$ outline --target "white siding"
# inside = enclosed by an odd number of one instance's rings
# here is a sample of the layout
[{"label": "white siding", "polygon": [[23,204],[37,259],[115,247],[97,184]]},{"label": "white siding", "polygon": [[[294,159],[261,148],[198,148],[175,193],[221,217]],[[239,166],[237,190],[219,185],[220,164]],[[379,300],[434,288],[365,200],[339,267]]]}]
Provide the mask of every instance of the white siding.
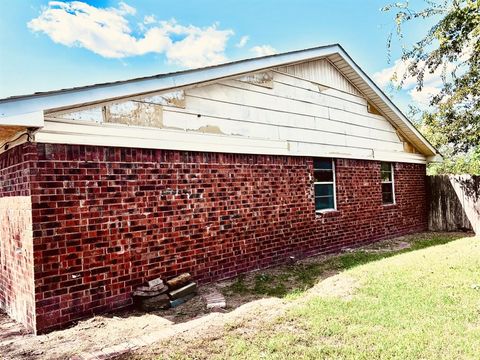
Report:
[{"label": "white siding", "polygon": [[[101,124],[85,121],[86,117],[69,114],[52,115],[44,128],[36,136],[36,141],[82,143],[117,146],[146,147],[186,150],[290,155],[299,156],[321,156],[413,162],[425,162],[425,156],[405,152],[403,143],[391,123],[381,116],[367,112],[367,102],[345,78],[325,60],[306,63],[302,74],[299,70],[294,74],[278,71],[270,72],[273,76],[271,88],[250,83],[243,78],[238,80],[224,80],[214,84],[184,89],[184,100],[181,107],[148,102],[148,107],[159,107],[160,111],[151,111],[161,117],[157,122],[161,128],[152,128],[118,124]],[[137,111],[123,116],[141,116]],[[317,85],[328,83],[331,88]],[[320,64],[317,70],[309,68]],[[297,69],[300,65],[287,68]],[[90,114],[95,110],[87,109]],[[306,78],[315,75],[315,79]]]},{"label": "white siding", "polygon": [[319,59],[321,60],[316,60],[278,68],[279,71],[292,75],[299,78],[306,79],[313,82],[344,91],[352,94],[361,96],[361,93],[326,59]]}]

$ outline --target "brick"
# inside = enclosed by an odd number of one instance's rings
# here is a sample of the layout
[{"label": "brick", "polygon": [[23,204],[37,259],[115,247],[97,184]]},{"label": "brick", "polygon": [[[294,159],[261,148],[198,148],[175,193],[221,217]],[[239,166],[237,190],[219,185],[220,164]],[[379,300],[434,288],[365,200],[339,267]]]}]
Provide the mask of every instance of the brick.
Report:
[{"label": "brick", "polygon": [[[9,236],[11,242],[0,245],[0,271],[0,306],[31,328],[43,332],[68,325],[84,317],[132,305],[132,292],[147,281],[158,277],[169,278],[188,272],[200,283],[231,277],[250,270],[284,263],[292,256],[299,258],[316,254],[327,254],[386,238],[426,230],[427,218],[424,164],[395,163],[396,206],[383,206],[381,201],[380,162],[335,158],[337,203],[338,211],[321,214],[315,214],[312,178],[313,158],[306,157],[209,153],[165,150],[115,148],[75,145],[25,143],[0,154],[0,212],[9,210],[1,201],[11,202],[19,212],[12,230],[32,227],[31,235]],[[72,294],[72,299],[51,303],[52,298]],[[21,195],[30,199],[30,205],[20,203]],[[67,310],[73,300],[82,299],[80,303]],[[17,262],[19,248],[23,249],[21,262]],[[15,304],[16,300],[26,303],[26,308]]]}]

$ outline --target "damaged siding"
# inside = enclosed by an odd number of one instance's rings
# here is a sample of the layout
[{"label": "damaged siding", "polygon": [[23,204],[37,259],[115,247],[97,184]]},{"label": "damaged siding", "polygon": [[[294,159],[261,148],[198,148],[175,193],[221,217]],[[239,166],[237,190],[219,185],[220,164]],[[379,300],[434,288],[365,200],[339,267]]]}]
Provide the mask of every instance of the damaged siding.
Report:
[{"label": "damaged siding", "polygon": [[127,102],[106,106],[105,107],[104,123],[108,123],[121,124],[135,126],[159,128],[163,128],[163,111],[161,106],[155,104],[130,101]]},{"label": "damaged siding", "polygon": [[[390,161],[425,162],[425,157],[415,152],[399,137],[395,128],[383,116],[369,112],[367,101],[326,59],[290,67],[242,76],[236,79],[219,81],[217,83],[100,106],[95,109],[87,109],[85,113],[51,114],[45,128],[37,134],[37,141],[48,142],[64,142],[67,137],[58,124],[63,120],[83,121],[91,117],[91,125],[87,120],[77,128],[83,136],[99,135],[98,120],[101,113],[101,126],[110,126],[109,134],[123,138],[116,143],[110,139],[116,146],[124,146],[127,141],[120,126],[130,126],[131,147],[143,142],[144,133],[139,128],[151,128],[150,136],[158,141],[155,148],[183,150],[197,150],[204,134],[202,150],[249,153],[306,156],[340,156],[348,158],[376,159]],[[99,141],[81,144],[107,145]],[[163,142],[165,135],[170,141]],[[82,141],[93,141],[92,137]],[[324,79],[323,84],[315,81]],[[68,123],[69,130],[74,128]],[[54,127],[50,122],[57,122]]]}]

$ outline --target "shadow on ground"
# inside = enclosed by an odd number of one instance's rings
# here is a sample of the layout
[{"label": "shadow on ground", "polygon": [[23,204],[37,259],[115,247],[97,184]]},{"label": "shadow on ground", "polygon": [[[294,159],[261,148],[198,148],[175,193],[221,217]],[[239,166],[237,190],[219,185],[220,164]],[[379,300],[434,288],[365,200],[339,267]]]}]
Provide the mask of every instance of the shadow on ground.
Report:
[{"label": "shadow on ground", "polygon": [[[199,288],[199,296],[177,308],[150,312],[176,324],[210,313],[202,296],[215,290],[220,292],[225,296],[227,305],[225,312],[231,311],[249,302],[267,297],[287,298],[295,298],[325,279],[345,270],[368,263],[404,253],[444,244],[469,235],[474,236],[473,233],[460,232],[444,233],[425,232],[372,243],[355,248],[344,248],[340,254],[314,256],[293,261],[288,264],[250,272],[231,279],[204,285]],[[135,310],[129,310],[105,316],[125,317],[142,316],[146,313]]]},{"label": "shadow on ground", "polygon": [[249,296],[258,298],[269,296],[284,298],[294,297],[302,293],[324,279],[345,270],[368,263],[404,253],[444,244],[468,236],[474,236],[474,233],[438,233],[429,232],[405,236],[373,243],[356,248],[345,248],[340,254],[325,256],[316,256],[307,258],[285,265],[252,272],[238,277],[232,280],[212,285],[220,289],[227,297],[227,304],[230,297],[243,296],[233,300],[233,304],[242,305],[242,297],[245,299]]}]

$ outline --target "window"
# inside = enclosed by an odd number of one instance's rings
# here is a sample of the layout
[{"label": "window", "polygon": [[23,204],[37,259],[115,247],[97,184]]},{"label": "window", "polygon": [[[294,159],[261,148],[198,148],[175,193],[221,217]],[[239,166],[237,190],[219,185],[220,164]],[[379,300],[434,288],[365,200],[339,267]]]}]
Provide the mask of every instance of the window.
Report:
[{"label": "window", "polygon": [[381,162],[381,178],[382,194],[382,198],[383,204],[395,204],[394,183],[393,164],[388,162]]},{"label": "window", "polygon": [[335,189],[335,177],[334,164],[332,159],[314,158],[314,183],[315,205],[316,211],[329,210],[336,210]]}]

